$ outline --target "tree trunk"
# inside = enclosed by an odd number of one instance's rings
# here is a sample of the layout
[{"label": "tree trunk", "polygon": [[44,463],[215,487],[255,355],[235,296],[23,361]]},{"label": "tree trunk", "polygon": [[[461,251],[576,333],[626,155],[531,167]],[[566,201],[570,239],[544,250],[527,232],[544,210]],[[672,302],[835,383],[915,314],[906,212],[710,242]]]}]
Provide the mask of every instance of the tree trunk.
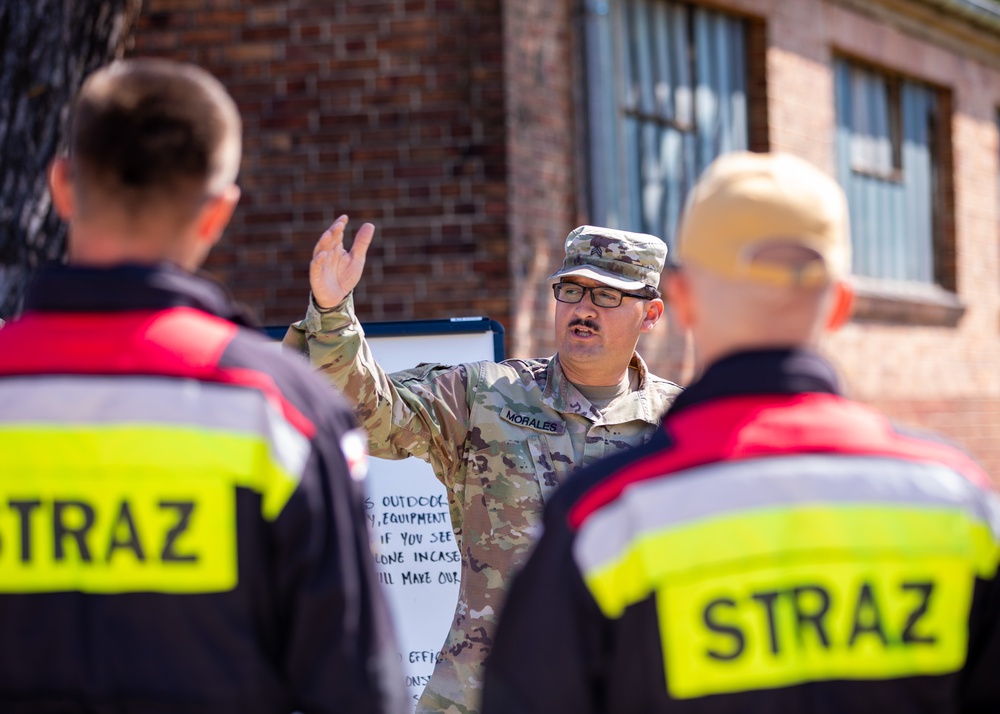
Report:
[{"label": "tree trunk", "polygon": [[88,74],[111,59],[122,56],[142,0],[0,0],[0,318],[8,318],[20,312],[25,287],[33,271],[44,262],[63,259],[65,251],[65,228],[52,209],[45,176],[48,165],[62,146],[70,102]]}]

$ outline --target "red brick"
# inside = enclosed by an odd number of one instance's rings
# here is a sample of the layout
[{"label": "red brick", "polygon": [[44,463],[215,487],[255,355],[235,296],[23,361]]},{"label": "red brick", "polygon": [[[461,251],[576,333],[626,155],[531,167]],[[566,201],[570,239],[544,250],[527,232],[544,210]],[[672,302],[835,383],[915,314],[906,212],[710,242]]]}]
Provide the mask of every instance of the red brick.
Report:
[{"label": "red brick", "polygon": [[250,10],[246,23],[248,27],[281,24],[286,22],[285,8],[279,5],[268,7],[257,7]]},{"label": "red brick", "polygon": [[244,10],[239,9],[235,10],[204,11],[197,14],[198,26],[221,25],[231,27],[237,27],[246,24],[248,13]]},{"label": "red brick", "polygon": [[[308,259],[315,237],[339,211],[378,222],[378,237],[369,254],[371,279],[359,292],[359,312],[382,319],[453,315],[456,311],[482,311],[504,321],[510,354],[542,355],[552,351],[551,299],[543,280],[560,261],[562,241],[570,227],[588,220],[584,115],[579,94],[588,85],[579,59],[583,47],[576,0],[388,0],[326,3],[271,0],[251,8],[238,0],[150,0],[144,5],[135,52],[202,61],[231,87],[245,117],[244,201],[209,264],[271,323],[301,317]],[[953,273],[969,312],[958,327],[949,330],[856,324],[828,343],[856,396],[887,408],[904,421],[940,429],[965,442],[995,473],[1000,473],[1000,375],[990,366],[1000,364],[1000,211],[995,107],[1000,103],[1000,58],[981,64],[941,42],[916,38],[831,0],[712,0],[711,6],[755,15],[750,91],[767,94],[764,102],[750,105],[752,147],[792,150],[832,170],[833,134],[830,64],[832,46],[937,84],[952,93],[955,117],[952,123],[954,219],[945,220],[954,232]],[[641,343],[655,372],[680,380],[691,376],[693,360],[684,335],[668,323]],[[237,50],[236,35],[251,49]],[[480,295],[488,277],[491,294]]]},{"label": "red brick", "polygon": [[277,58],[283,53],[282,46],[263,43],[253,43],[251,44],[240,44],[225,48],[225,58],[229,61],[240,63],[241,62],[260,62]]},{"label": "red brick", "polygon": [[187,10],[195,11],[204,9],[204,0],[156,0],[150,3],[149,11],[152,12],[174,13]]},{"label": "red brick", "polygon": [[242,42],[246,43],[288,41],[290,38],[290,33],[287,26],[280,25],[276,26],[254,27],[245,27],[240,31],[240,35]]}]

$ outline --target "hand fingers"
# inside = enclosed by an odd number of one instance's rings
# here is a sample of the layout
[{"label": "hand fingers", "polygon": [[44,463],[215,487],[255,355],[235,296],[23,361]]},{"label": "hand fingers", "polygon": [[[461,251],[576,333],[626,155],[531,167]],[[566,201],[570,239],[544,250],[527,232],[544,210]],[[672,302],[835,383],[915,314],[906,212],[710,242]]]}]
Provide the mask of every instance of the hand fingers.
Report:
[{"label": "hand fingers", "polygon": [[350,253],[355,260],[364,261],[368,249],[373,239],[375,231],[374,225],[366,222],[360,227],[355,236]]},{"label": "hand fingers", "polygon": [[340,215],[321,236],[314,247],[313,254],[314,259],[318,253],[322,251],[327,251],[337,245],[342,244],[344,233],[348,220],[348,215]]},{"label": "hand fingers", "polygon": [[315,296],[318,292],[324,289],[324,277],[323,260],[328,256],[324,250],[315,254],[309,265],[309,272],[310,288]]}]

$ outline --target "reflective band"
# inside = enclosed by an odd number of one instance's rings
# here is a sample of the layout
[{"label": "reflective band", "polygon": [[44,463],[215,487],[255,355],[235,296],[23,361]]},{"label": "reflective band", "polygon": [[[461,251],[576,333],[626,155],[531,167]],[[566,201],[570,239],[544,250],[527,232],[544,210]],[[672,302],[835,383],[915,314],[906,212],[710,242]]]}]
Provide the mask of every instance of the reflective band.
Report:
[{"label": "reflective band", "polygon": [[[103,474],[78,468],[75,473],[55,470],[34,471],[30,478],[4,479],[0,499],[0,593],[72,591],[99,593],[135,592],[194,593],[228,591],[238,584],[234,486],[222,472],[196,467],[184,473],[177,473],[178,459],[157,471],[137,478],[127,467],[104,470]],[[71,445],[55,442],[60,449]]]},{"label": "reflective band", "polygon": [[[128,454],[129,463],[145,464],[137,477],[177,460],[196,468],[210,462],[236,484],[259,491],[264,496],[262,511],[269,520],[278,516],[300,479],[311,450],[310,440],[282,416],[259,390],[246,387],[151,377],[58,377],[4,380],[0,394],[0,449],[13,442],[22,451],[29,442],[38,444],[37,451],[24,452],[17,466],[9,464],[2,473],[30,473],[34,465],[60,463],[63,469],[74,471],[87,464],[106,464],[112,467]],[[0,465],[17,454],[0,454]],[[64,443],[65,453],[56,452],[55,443]]]},{"label": "reflective band", "polygon": [[590,590],[607,617],[618,618],[626,607],[643,600],[669,579],[708,573],[715,577],[740,571],[747,563],[801,562],[821,558],[839,561],[877,557],[953,557],[965,562],[971,576],[993,576],[1000,558],[1000,547],[988,529],[959,510],[889,506],[865,507],[853,506],[826,506],[767,509],[703,520],[683,527],[639,535],[619,557],[597,568],[582,571]]},{"label": "reflective band", "polygon": [[[584,573],[593,571],[616,559],[643,534],[663,531],[729,513],[800,504],[889,504],[954,508],[966,513],[970,519],[987,524],[1000,540],[1000,502],[992,493],[984,501],[982,491],[954,471],[936,464],[906,462],[884,458],[807,455],[719,463],[685,472],[681,475],[643,481],[629,487],[617,500],[588,516],[575,541],[574,555]],[[684,554],[671,553],[674,562]]]},{"label": "reflective band", "polygon": [[574,557],[595,600],[607,618],[620,618],[628,607],[655,595],[668,689],[678,699],[833,679],[874,679],[958,672],[966,658],[969,612],[975,578],[995,578],[1000,555],[996,526],[997,496],[985,493],[945,467],[885,459],[810,456],[767,459],[715,465],[676,476],[639,482],[583,521],[574,544]]},{"label": "reflective band", "polygon": [[679,699],[836,679],[868,680],[958,672],[965,662],[973,581],[968,562],[960,558],[923,557],[917,562],[886,557],[855,561],[823,560],[817,563],[735,567],[725,577],[710,574],[664,582],[656,595],[668,688],[672,697]]},{"label": "reflective band", "polygon": [[58,376],[7,378],[0,382],[0,423],[92,424],[126,422],[148,422],[203,426],[234,431],[257,431],[259,422],[259,391],[218,383],[144,375],[139,376]]}]

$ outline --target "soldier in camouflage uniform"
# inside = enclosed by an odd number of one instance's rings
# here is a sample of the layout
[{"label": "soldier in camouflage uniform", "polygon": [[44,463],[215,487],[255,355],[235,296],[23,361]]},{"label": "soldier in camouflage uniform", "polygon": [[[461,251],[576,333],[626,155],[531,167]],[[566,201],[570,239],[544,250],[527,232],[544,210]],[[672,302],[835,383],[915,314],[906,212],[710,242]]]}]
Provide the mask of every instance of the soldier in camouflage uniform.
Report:
[{"label": "soldier in camouflage uniform", "polygon": [[577,228],[567,236],[565,264],[551,278],[556,297],[555,324],[558,353],[550,358],[478,362],[453,366],[425,364],[387,375],[374,360],[354,311],[352,291],[358,282],[375,227],[363,224],[349,252],[343,246],[347,217],[342,215],[318,241],[310,267],[312,298],[305,318],[291,327],[283,343],[304,352],[354,404],[359,418],[368,431],[371,455],[393,459],[415,456],[428,462],[447,489],[453,529],[462,560],[460,592],[453,623],[432,676],[418,704],[417,712],[473,713],[479,710],[483,662],[489,651],[508,581],[527,556],[538,531],[544,503],[571,471],[624,448],[646,442],[680,387],[649,373],[635,349],[639,334],[653,329],[665,310],[657,289],[666,254],[665,242],[653,236],[588,226]]}]

